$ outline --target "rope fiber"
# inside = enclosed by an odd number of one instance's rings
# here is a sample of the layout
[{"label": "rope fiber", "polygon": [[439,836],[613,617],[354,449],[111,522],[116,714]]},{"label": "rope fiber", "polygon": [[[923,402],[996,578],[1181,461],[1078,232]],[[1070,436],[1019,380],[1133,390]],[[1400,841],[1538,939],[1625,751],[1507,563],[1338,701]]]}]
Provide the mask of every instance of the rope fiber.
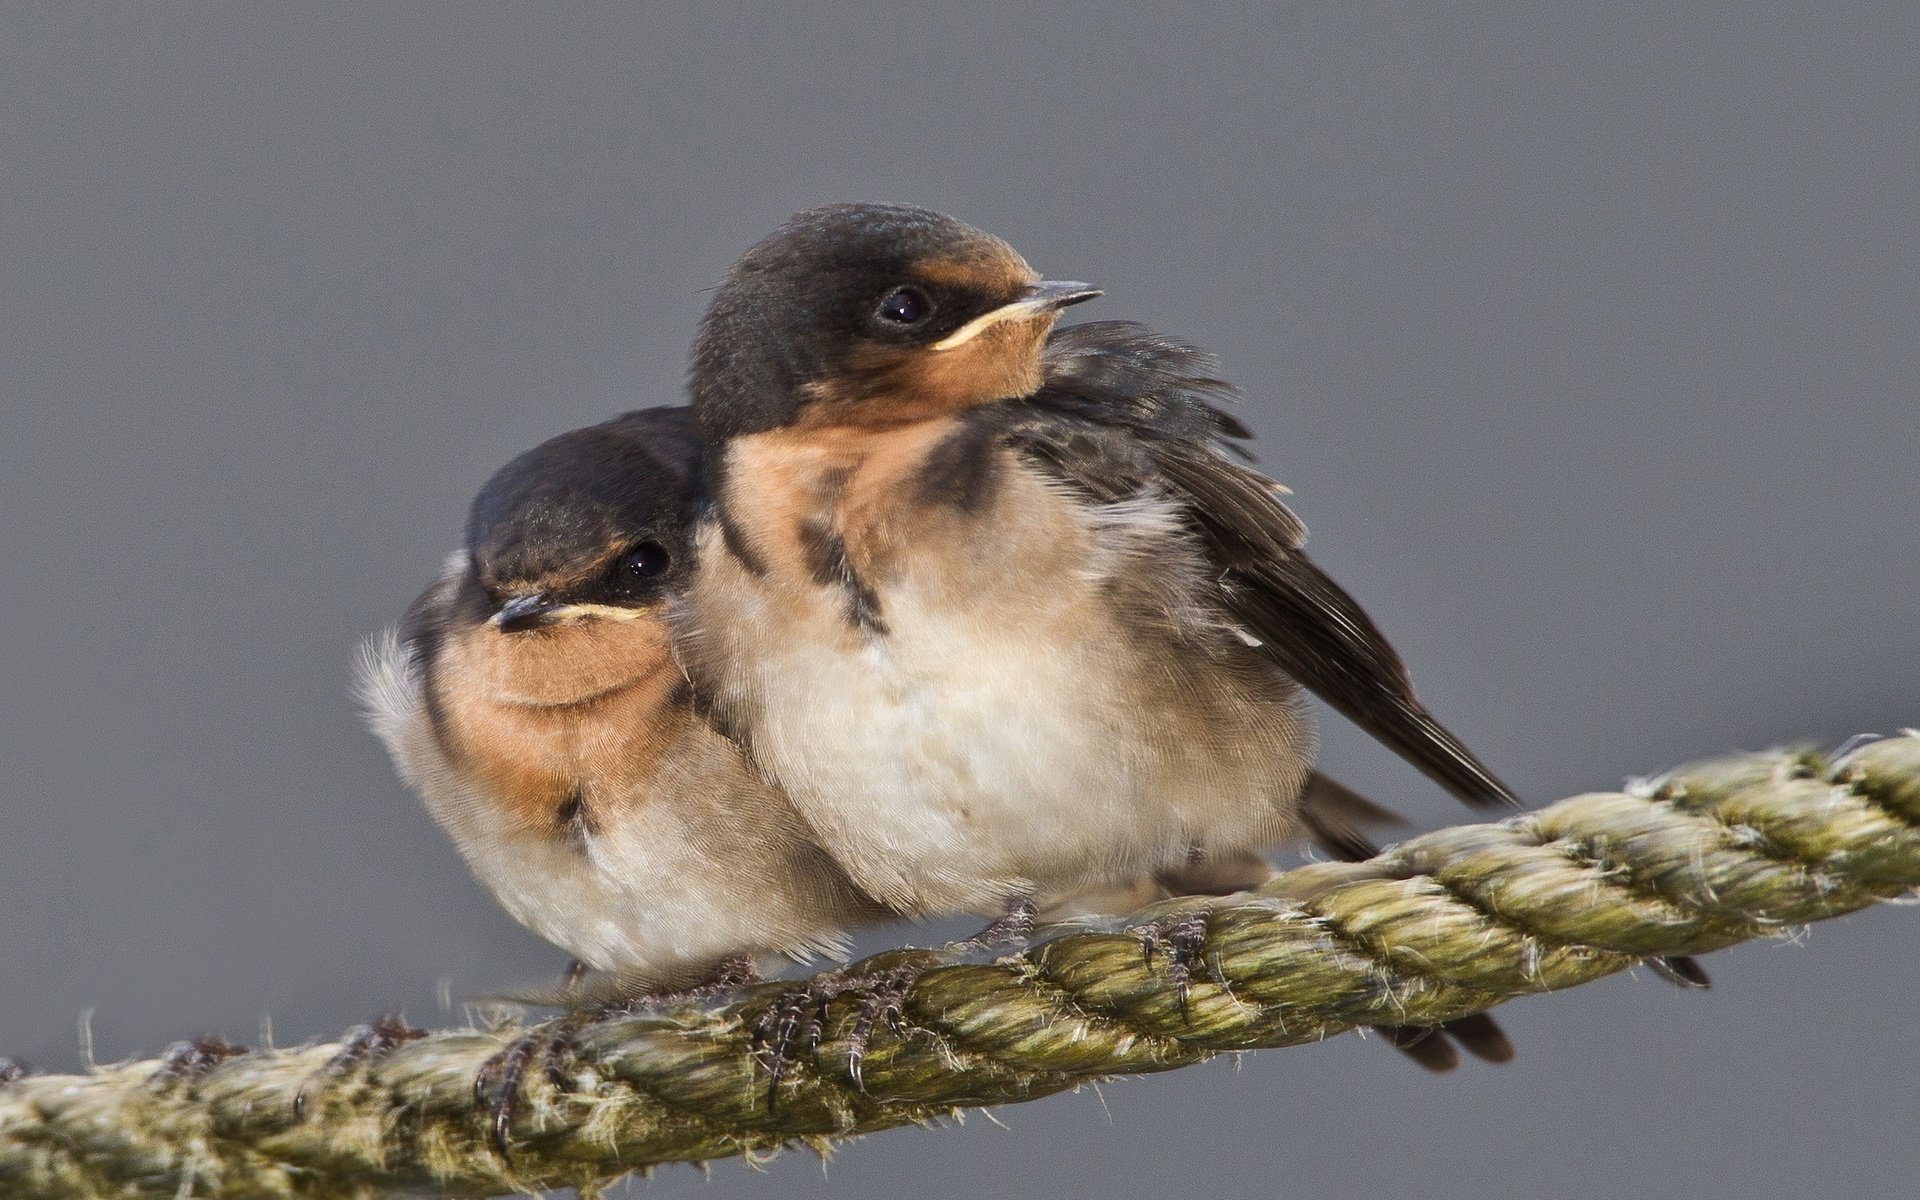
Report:
[{"label": "rope fiber", "polygon": [[[551,1068],[530,1070],[510,1128],[510,1158],[496,1152],[473,1088],[481,1066],[524,1030],[444,1029],[336,1061],[341,1043],[246,1052],[211,1039],[176,1045],[165,1059],[102,1066],[78,1076],[20,1074],[0,1060],[0,1194],[22,1200],[122,1197],[353,1198],[409,1194],[470,1196],[575,1185],[587,1192],[652,1165],[767,1153],[801,1143],[824,1153],[835,1141],[973,1108],[1031,1100],[1107,1077],[1171,1070],[1221,1053],[1310,1043],[1360,1026],[1436,1024],[1481,1012],[1511,997],[1565,988],[1617,972],[1653,956],[1700,954],[1859,909],[1920,887],[1920,733],[1911,732],[1829,756],[1783,751],[1700,763],[1624,793],[1585,794],[1502,822],[1440,829],[1360,863],[1315,863],[1284,873],[1256,891],[1218,899],[1172,901],[1104,926],[1050,926],[1024,951],[993,960],[944,951],[896,950],[804,982],[760,984],[729,996],[596,1019],[557,1039]],[[1184,988],[1167,953],[1143,954],[1143,939],[1176,924],[1192,933],[1197,953]],[[784,1022],[797,1033],[776,1079],[756,1031]]]}]

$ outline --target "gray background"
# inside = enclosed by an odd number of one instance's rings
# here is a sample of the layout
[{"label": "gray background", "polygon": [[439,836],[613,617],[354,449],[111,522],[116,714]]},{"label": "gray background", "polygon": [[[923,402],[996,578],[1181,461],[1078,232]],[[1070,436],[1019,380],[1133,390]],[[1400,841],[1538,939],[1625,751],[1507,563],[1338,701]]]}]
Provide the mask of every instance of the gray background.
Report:
[{"label": "gray background", "polygon": [[[463,995],[550,976],[561,957],[496,912],[397,782],[345,696],[355,640],[395,617],[453,545],[468,495],[505,457],[558,430],[675,397],[693,320],[730,258],[791,210],[838,198],[913,199],[1007,235],[1038,267],[1109,289],[1086,316],[1133,316],[1212,344],[1248,391],[1266,467],[1294,487],[1318,557],[1364,599],[1407,654],[1427,700],[1536,802],[1720,751],[1920,724],[1915,464],[1920,458],[1916,9],[1828,17],[1745,4],[1678,16],[1667,5],[1354,8],[1182,5],[1162,11],[822,7],[773,21],[709,2],[613,13],[524,7],[144,6],[137,13],[9,5],[0,21],[0,562],[0,1050],[72,1069],[83,1008],[102,1059],[152,1051],[198,1028],[251,1041],[264,1013],[283,1042],[330,1034],[393,1004],[434,1021],[437,980]],[[1891,908],[1714,958],[1711,995],[1626,978],[1505,1008],[1521,1060],[1435,1079],[1358,1037],[1058,1098],[948,1130],[894,1132],[843,1149],[825,1176],[811,1156],[663,1173],[637,1195],[1522,1195],[1912,1193],[1917,917]],[[1325,740],[1329,767],[1431,825],[1463,814],[1388,754],[1336,723]]]}]

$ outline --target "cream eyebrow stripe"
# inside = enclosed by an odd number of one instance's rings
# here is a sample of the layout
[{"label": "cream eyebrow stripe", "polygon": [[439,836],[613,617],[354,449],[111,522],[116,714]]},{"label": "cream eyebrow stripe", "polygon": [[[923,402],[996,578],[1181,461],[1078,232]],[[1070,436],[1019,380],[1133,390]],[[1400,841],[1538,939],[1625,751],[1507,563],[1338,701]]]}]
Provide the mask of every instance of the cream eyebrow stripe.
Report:
[{"label": "cream eyebrow stripe", "polygon": [[552,616],[565,618],[590,616],[604,619],[631,620],[649,615],[653,606],[632,607],[587,603],[562,605],[552,610]]},{"label": "cream eyebrow stripe", "polygon": [[1025,297],[987,312],[969,321],[941,340],[931,345],[933,351],[942,351],[957,347],[971,340],[987,329],[1004,321],[1038,310],[1045,303],[1038,297]]}]

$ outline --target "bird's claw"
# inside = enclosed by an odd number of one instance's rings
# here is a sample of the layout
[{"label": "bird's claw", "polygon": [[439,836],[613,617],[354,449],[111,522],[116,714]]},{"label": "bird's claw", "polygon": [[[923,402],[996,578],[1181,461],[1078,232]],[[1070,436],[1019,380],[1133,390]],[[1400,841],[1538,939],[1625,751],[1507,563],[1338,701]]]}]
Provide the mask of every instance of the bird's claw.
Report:
[{"label": "bird's claw", "polygon": [[753,1053],[769,1074],[768,1109],[776,1107],[780,1085],[801,1053],[813,1058],[824,1040],[830,1005],[837,998],[857,993],[857,1001],[846,1034],[846,1069],[855,1088],[865,1092],[863,1065],[874,1032],[882,1024],[899,1034],[908,1031],[902,1006],[914,983],[938,962],[914,961],[854,974],[840,973],[810,980],[779,992],[748,1025]]},{"label": "bird's claw", "polygon": [[902,1005],[913,984],[927,969],[923,966],[902,966],[861,978],[868,990],[861,1000],[847,1038],[847,1067],[854,1086],[864,1094],[866,1090],[863,1072],[864,1058],[874,1030],[881,1020],[898,1035],[907,1031]]},{"label": "bird's claw", "polygon": [[1023,897],[1009,903],[1004,914],[970,937],[956,944],[955,949],[966,951],[980,951],[996,949],[1030,941],[1036,925],[1038,910],[1036,902],[1032,898]]},{"label": "bird's claw", "polygon": [[503,1160],[510,1157],[512,1123],[522,1099],[528,1072],[537,1065],[548,1084],[563,1092],[570,1083],[561,1061],[564,1052],[573,1045],[578,1032],[579,1018],[565,1017],[527,1030],[483,1063],[473,1082],[473,1103],[486,1114],[488,1143]]},{"label": "bird's claw", "polygon": [[230,1043],[218,1035],[204,1035],[174,1043],[163,1053],[159,1066],[148,1078],[149,1086],[164,1087],[183,1079],[197,1078],[225,1060],[249,1052],[247,1047]]},{"label": "bird's claw", "polygon": [[361,1064],[379,1061],[404,1044],[426,1036],[426,1031],[409,1025],[400,1013],[387,1013],[368,1024],[357,1026],[350,1030],[341,1048],[302,1085],[293,1102],[295,1120],[304,1120],[310,1106],[311,1097],[316,1090],[326,1088]]},{"label": "bird's claw", "polygon": [[1144,963],[1151,971],[1157,958],[1164,955],[1176,990],[1179,1009],[1184,1020],[1188,1014],[1188,997],[1194,966],[1202,960],[1208,929],[1208,913],[1203,910],[1187,910],[1167,914],[1137,928]]},{"label": "bird's claw", "polygon": [[815,979],[778,991],[748,1025],[752,1053],[769,1074],[768,1107],[771,1112],[777,1105],[779,1088],[795,1058],[795,1046],[802,1047],[810,1057],[823,1039],[827,1008],[836,993],[832,980]]}]

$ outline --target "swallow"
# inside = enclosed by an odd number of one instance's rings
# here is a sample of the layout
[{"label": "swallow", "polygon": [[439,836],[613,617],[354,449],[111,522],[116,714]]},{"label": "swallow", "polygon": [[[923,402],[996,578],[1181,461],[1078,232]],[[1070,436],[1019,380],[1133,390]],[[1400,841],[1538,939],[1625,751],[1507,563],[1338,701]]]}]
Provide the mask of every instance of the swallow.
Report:
[{"label": "swallow", "polygon": [[1101,294],[1089,284],[1044,280],[1004,241],[934,212],[895,205],[836,205],[799,214],[742,256],[716,291],[699,327],[688,374],[692,411],[707,444],[707,495],[681,636],[688,668],[720,721],[784,789],[859,887],[901,913],[998,912],[1276,843],[1294,828],[1316,741],[1303,690],[1314,692],[1470,805],[1511,805],[1511,791],[1416,699],[1403,662],[1362,608],[1302,552],[1305,531],[1273,483],[1235,455],[1250,434],[1222,405],[1235,396],[1204,352],[1124,322],[1053,329],[1061,310]]},{"label": "swallow", "polygon": [[516,458],[492,477],[470,507],[464,550],[411,607],[400,630],[377,643],[365,662],[361,687],[372,727],[478,879],[513,917],[590,969],[619,977],[640,992],[686,985],[760,957],[838,954],[845,929],[884,915],[839,869],[791,803],[697,709],[671,649],[667,613],[691,578],[696,438],[685,409],[652,409],[560,435]]},{"label": "swallow", "polygon": [[[474,1081],[474,1102],[487,1113],[490,1143],[508,1156],[512,1120],[529,1072],[555,1075],[554,1056],[587,1014],[682,993],[728,990],[758,978],[761,959],[842,955],[846,929],[891,915],[852,883],[787,798],[699,710],[672,649],[668,614],[691,579],[698,441],[686,409],[652,409],[560,435],[513,460],[491,478],[470,506],[464,549],[408,611],[399,631],[375,642],[362,665],[361,691],[372,727],[474,874],[509,914],[574,957],[555,1003],[568,1010],[556,1024],[532,1027],[490,1059]],[[295,1098],[295,1118],[303,1116],[311,1093],[418,1034],[395,1017],[361,1029]]]}]

